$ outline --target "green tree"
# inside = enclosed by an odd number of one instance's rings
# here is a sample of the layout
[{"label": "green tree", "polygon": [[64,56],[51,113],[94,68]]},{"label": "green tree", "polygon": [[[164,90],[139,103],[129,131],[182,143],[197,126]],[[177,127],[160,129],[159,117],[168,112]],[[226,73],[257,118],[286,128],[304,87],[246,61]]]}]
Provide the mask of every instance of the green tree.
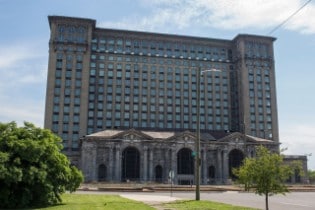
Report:
[{"label": "green tree", "polygon": [[257,194],[265,196],[265,202],[266,210],[270,209],[269,208],[268,197],[274,194],[284,194],[289,191],[285,183],[289,177],[293,175],[295,170],[301,171],[301,165],[295,162],[289,165],[283,163],[283,158],[280,154],[272,152],[265,147],[259,146],[257,149],[257,154],[255,158],[246,158],[240,168],[234,169],[233,168],[233,172],[238,179],[238,182],[244,185],[246,191],[253,189]]},{"label": "green tree", "polygon": [[0,208],[17,208],[33,206],[42,206],[54,204],[61,202],[60,195],[66,191],[74,192],[83,180],[83,174],[75,167],[70,165],[69,161],[65,155],[61,153],[62,146],[61,139],[48,130],[35,127],[33,124],[25,122],[23,127],[18,127],[14,121],[10,123],[0,123]]},{"label": "green tree", "polygon": [[313,170],[308,170],[308,175],[310,183],[311,184],[315,184],[315,171]]}]

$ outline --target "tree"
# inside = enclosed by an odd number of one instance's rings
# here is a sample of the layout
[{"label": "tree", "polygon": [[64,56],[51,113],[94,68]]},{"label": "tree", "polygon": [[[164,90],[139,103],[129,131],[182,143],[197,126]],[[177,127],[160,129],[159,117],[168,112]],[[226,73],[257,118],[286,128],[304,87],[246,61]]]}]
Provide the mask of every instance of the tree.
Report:
[{"label": "tree", "polygon": [[311,184],[315,184],[315,171],[313,170],[308,170],[308,175],[310,183]]},{"label": "tree", "polygon": [[61,153],[62,146],[61,139],[48,130],[35,127],[33,124],[25,122],[23,127],[18,127],[14,121],[10,123],[0,123],[0,208],[17,208],[35,206],[42,206],[54,204],[61,202],[60,195],[66,191],[74,192],[83,180],[83,174],[75,167],[70,165],[69,161],[65,155]]},{"label": "tree", "polygon": [[283,158],[280,154],[272,152],[265,147],[259,146],[257,149],[257,156],[254,158],[246,158],[241,166],[237,169],[233,169],[233,172],[238,179],[238,183],[244,184],[245,191],[249,191],[250,189],[254,189],[255,193],[261,195],[265,195],[265,200],[266,210],[270,209],[269,208],[268,197],[274,194],[284,194],[289,191],[285,183],[289,177],[293,175],[296,169],[301,169],[301,164],[296,163],[296,162],[291,165],[287,165],[283,164]]}]

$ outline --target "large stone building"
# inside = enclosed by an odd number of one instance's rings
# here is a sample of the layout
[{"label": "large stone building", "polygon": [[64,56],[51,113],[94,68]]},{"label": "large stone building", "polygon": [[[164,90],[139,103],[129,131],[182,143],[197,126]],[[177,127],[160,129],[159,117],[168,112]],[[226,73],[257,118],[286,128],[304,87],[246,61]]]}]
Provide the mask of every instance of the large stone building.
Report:
[{"label": "large stone building", "polygon": [[[106,130],[89,135],[84,138],[82,144],[82,169],[85,175],[85,179],[89,181],[109,181],[113,182],[128,181],[160,182],[164,183],[168,182],[170,173],[174,173],[174,184],[194,184],[194,156],[196,137],[195,133],[188,131],[180,132],[142,131],[131,129],[129,130]],[[238,167],[245,156],[254,157],[257,145],[263,145],[277,152],[278,146],[276,142],[251,136],[245,136],[240,133],[208,132],[201,135],[201,148],[200,152],[201,156],[201,184],[228,184],[233,176],[231,171],[233,167]]]},{"label": "large stone building", "polygon": [[170,170],[174,170],[178,183],[188,183],[192,175],[195,135],[198,119],[200,119],[202,163],[202,182],[206,183],[210,180],[217,182],[226,182],[231,175],[229,171],[231,167],[239,164],[243,157],[255,154],[255,145],[262,143],[277,151],[279,143],[273,43],[275,39],[271,37],[251,35],[238,35],[232,40],[217,39],[110,29],[98,28],[95,20],[80,18],[48,16],[51,33],[49,44],[49,63],[45,117],[45,128],[49,128],[63,139],[64,151],[73,163],[81,167],[88,181],[95,180],[121,181],[131,179],[143,181],[159,179],[165,181]]}]

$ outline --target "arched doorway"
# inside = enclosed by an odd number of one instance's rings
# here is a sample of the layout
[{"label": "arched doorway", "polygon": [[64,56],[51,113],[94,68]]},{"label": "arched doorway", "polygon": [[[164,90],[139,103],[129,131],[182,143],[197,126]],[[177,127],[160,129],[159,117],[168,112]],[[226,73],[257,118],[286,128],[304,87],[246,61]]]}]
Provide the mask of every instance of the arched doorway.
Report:
[{"label": "arched doorway", "polygon": [[122,181],[138,181],[140,177],[140,154],[138,150],[136,148],[132,147],[128,147],[123,151],[122,156]]},{"label": "arched doorway", "polygon": [[180,174],[194,174],[194,159],[192,156],[192,150],[191,150],[187,148],[182,148],[177,154],[177,173]]},{"label": "arched doorway", "polygon": [[155,167],[155,181],[158,182],[162,182],[162,177],[163,171],[162,166],[158,165]]},{"label": "arched doorway", "polygon": [[189,185],[190,185],[193,183],[194,177],[193,178],[194,170],[194,159],[192,156],[192,150],[191,150],[187,148],[182,148],[177,154],[177,172],[178,184]]},{"label": "arched doorway", "polygon": [[209,166],[208,171],[208,175],[209,183],[214,183],[215,179],[215,167],[212,165],[213,166]]},{"label": "arched doorway", "polygon": [[105,165],[104,164],[100,164],[98,168],[98,181],[105,181],[106,179],[107,169]]},{"label": "arched doorway", "polygon": [[237,149],[232,149],[234,150],[230,151],[229,156],[229,174],[230,178],[235,179],[236,177],[232,172],[233,167],[234,168],[236,168],[240,167],[244,158],[244,156],[243,152]]}]

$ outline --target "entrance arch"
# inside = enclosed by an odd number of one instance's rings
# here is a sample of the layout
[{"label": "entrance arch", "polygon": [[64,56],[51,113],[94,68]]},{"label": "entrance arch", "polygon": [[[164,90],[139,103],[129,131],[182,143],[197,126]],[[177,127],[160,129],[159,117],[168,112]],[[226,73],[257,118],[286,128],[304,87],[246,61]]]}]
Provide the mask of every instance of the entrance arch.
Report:
[{"label": "entrance arch", "polygon": [[208,175],[209,179],[214,179],[215,177],[215,168],[212,164],[212,166],[209,166],[208,171]]},{"label": "entrance arch", "polygon": [[134,181],[138,181],[140,178],[140,154],[138,150],[136,148],[132,147],[128,147],[123,151],[122,156],[122,177],[122,181],[128,181],[126,180]]},{"label": "entrance arch", "polygon": [[98,168],[98,181],[104,181],[106,180],[107,168],[104,164],[100,164]]},{"label": "entrance arch", "polygon": [[157,165],[155,168],[155,181],[158,182],[162,182],[162,178],[163,170],[161,165]]},{"label": "entrance arch", "polygon": [[185,174],[190,175],[194,174],[194,159],[192,156],[192,150],[191,150],[187,148],[184,148],[180,150],[179,151],[177,154],[177,173],[180,174]]},{"label": "entrance arch", "polygon": [[234,168],[236,168],[240,167],[244,159],[244,155],[242,151],[237,149],[232,149],[234,150],[230,151],[229,156],[229,174],[230,178],[235,179],[236,177],[232,172],[233,167]]}]

